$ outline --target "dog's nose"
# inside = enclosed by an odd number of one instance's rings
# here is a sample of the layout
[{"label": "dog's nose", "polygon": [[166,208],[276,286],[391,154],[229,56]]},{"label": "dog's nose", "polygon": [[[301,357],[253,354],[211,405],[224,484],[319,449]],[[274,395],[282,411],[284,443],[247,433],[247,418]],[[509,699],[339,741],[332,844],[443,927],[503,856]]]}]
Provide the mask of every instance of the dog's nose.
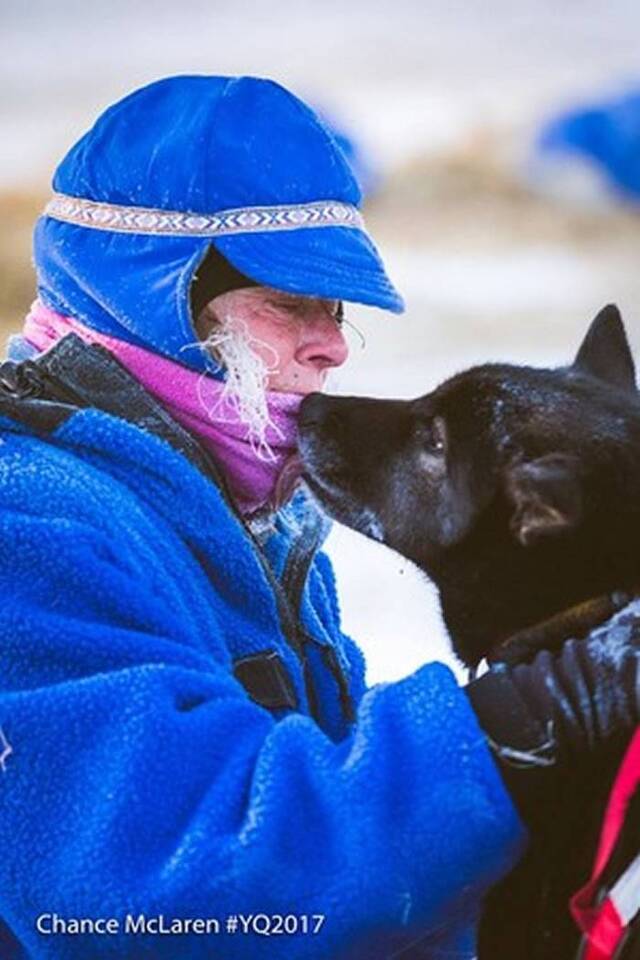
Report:
[{"label": "dog's nose", "polygon": [[331,404],[331,399],[321,393],[311,393],[304,398],[300,407],[299,416],[299,424],[300,428],[309,428],[321,426],[325,421],[330,412]]}]

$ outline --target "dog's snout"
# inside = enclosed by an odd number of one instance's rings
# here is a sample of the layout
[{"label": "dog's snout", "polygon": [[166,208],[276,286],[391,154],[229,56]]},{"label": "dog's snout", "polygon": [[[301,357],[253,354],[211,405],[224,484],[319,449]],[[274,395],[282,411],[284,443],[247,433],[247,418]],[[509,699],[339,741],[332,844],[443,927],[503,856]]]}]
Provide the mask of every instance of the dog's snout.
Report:
[{"label": "dog's snout", "polygon": [[301,427],[308,427],[322,422],[325,397],[319,393],[313,393],[306,396],[302,402],[299,413],[299,423]]},{"label": "dog's snout", "polygon": [[329,397],[320,393],[314,393],[307,396],[303,401],[300,408],[299,419],[299,426],[303,429],[317,429],[331,425],[335,425],[336,420],[339,419],[334,398]]}]

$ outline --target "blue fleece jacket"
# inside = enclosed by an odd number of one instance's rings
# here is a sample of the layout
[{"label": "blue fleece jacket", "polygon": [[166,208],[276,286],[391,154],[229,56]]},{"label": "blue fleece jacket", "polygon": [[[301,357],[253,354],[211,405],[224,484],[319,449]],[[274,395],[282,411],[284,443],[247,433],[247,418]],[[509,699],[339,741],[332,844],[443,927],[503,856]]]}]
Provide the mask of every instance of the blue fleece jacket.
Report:
[{"label": "blue fleece jacket", "polygon": [[[332,573],[326,555],[316,555],[304,580],[301,607],[316,702],[313,719],[299,658],[286,640],[264,556],[278,579],[313,507],[302,494],[279,517],[261,552],[214,482],[164,438],[102,410],[82,408],[46,436],[3,416],[0,446],[0,748],[0,909],[6,958],[65,960],[109,957],[162,960],[386,957],[414,942],[422,944],[406,957],[473,956],[471,923],[488,886],[509,869],[522,845],[522,831],[467,699],[446,667],[430,663],[405,680],[364,689],[362,655],[341,632]],[[253,701],[232,671],[237,660],[266,649],[278,652],[295,687],[298,707],[269,710]],[[230,914],[305,915],[296,934],[225,933],[225,918]],[[126,930],[142,913],[147,918],[215,918],[223,925],[220,933],[146,934]],[[38,933],[37,917],[57,913],[61,918],[117,918],[119,933],[78,935]],[[322,652],[333,648],[358,711],[354,724],[345,720],[337,684]]]}]

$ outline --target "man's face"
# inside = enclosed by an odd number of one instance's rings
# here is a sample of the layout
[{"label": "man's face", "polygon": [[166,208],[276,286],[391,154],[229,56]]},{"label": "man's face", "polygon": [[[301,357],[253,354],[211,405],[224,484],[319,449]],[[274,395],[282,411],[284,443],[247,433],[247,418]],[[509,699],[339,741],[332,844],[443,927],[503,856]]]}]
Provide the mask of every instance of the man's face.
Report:
[{"label": "man's face", "polygon": [[218,296],[207,305],[197,322],[197,329],[200,339],[204,340],[215,325],[221,323],[249,339],[251,349],[264,363],[267,370],[267,388],[276,391],[304,394],[322,390],[329,370],[344,363],[348,354],[348,348],[341,327],[341,303],[335,301],[284,293],[266,287],[256,287],[232,291]]}]

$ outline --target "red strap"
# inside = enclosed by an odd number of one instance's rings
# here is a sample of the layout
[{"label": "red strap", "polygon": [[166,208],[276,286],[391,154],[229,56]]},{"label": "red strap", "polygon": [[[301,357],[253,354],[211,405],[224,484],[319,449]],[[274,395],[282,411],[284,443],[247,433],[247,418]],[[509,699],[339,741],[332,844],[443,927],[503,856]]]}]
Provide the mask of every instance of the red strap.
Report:
[{"label": "red strap", "polygon": [[624,926],[611,900],[607,899],[599,906],[595,922],[587,934],[587,942],[584,952],[581,956],[581,960],[611,960],[624,934]]},{"label": "red strap", "polygon": [[600,875],[604,869],[610,857],[623,825],[629,801],[640,784],[640,727],[634,734],[618,772],[609,798],[594,869],[594,875]]},{"label": "red strap", "polygon": [[602,904],[594,905],[598,894],[600,878],[612,853],[624,823],[629,802],[640,783],[640,727],[634,734],[618,772],[608,802],[593,871],[590,882],[575,894],[570,901],[571,912],[578,925],[589,940],[583,960],[610,960],[624,932],[624,925],[611,900],[606,898]]}]

